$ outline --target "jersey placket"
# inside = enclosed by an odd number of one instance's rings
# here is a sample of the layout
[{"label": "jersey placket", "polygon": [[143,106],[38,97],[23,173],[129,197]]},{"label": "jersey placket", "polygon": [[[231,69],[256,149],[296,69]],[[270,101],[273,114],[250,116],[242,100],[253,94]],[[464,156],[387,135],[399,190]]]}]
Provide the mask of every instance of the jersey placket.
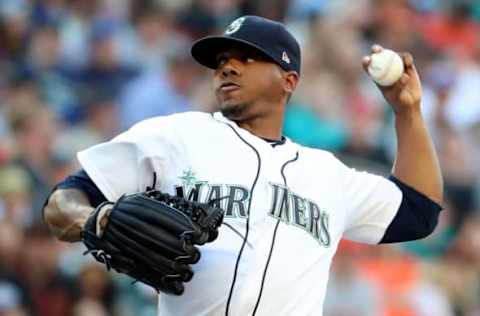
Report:
[{"label": "jersey placket", "polygon": [[250,223],[249,242],[253,245],[253,249],[246,247],[243,254],[240,262],[230,310],[232,315],[252,315],[255,306],[259,297],[265,271],[271,247],[274,232],[277,220],[268,215],[272,194],[270,183],[283,183],[283,179],[281,175],[281,168],[285,161],[285,155],[280,153],[278,149],[274,148],[269,144],[259,139],[254,139],[252,142],[259,153],[262,161],[262,165],[257,186],[253,195],[252,207],[250,211]]}]

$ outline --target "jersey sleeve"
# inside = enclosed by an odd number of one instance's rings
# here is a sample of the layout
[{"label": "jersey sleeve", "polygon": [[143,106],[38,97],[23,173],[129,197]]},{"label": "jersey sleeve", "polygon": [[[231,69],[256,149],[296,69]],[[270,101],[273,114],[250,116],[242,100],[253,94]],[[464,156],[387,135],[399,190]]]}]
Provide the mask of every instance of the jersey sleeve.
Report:
[{"label": "jersey sleeve", "polygon": [[384,235],[387,228],[389,226],[398,210],[402,200],[402,192],[394,183],[383,177],[366,172],[360,172],[354,169],[349,168],[341,163],[341,176],[343,179],[343,188],[346,212],[346,220],[345,224],[344,237],[354,241],[372,244],[379,243]]},{"label": "jersey sleeve", "polygon": [[171,162],[176,150],[173,127],[167,116],[144,121],[134,126],[129,130],[119,135],[110,141],[93,146],[77,154],[78,160],[85,171],[108,200],[114,201],[124,194],[140,192],[153,184],[154,172],[159,173],[155,178],[161,180],[162,173]]}]

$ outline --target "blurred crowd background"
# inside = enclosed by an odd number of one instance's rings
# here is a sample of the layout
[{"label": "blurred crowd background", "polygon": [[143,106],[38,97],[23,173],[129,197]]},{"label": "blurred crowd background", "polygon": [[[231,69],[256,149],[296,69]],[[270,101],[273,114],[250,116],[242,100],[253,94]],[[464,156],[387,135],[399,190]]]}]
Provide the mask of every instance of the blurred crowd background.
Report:
[{"label": "blurred crowd background", "polygon": [[192,41],[204,35],[219,33],[235,18],[245,14],[256,14],[285,22],[301,43],[303,55],[301,82],[288,107],[284,131],[287,136],[302,144],[332,151],[351,166],[383,174],[389,174],[395,152],[395,138],[392,112],[361,67],[361,58],[374,42],[395,50],[412,52],[423,83],[423,111],[438,150],[446,186],[446,200],[439,224],[433,235],[425,240],[390,246],[367,246],[344,241],[334,261],[325,307],[325,316],[480,316],[480,219],[479,215],[480,139],[480,1],[404,0],[151,0],[0,0],[0,316],[50,316],[156,315],[156,294],[150,289],[117,274],[109,273],[83,253],[83,246],[56,242],[42,223],[41,208],[53,185],[78,168],[74,153],[93,144],[107,140],[140,120],[153,116],[191,110],[215,111],[209,71],[195,64],[188,53]]}]

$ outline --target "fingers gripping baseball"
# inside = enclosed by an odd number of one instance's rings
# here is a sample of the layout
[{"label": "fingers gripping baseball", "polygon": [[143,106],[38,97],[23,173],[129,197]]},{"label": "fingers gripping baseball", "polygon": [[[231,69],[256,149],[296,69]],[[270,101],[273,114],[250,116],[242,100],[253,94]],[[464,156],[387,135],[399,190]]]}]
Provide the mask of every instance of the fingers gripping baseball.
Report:
[{"label": "fingers gripping baseball", "polygon": [[418,73],[415,67],[412,55],[406,52],[397,54],[390,50],[385,49],[379,45],[372,45],[371,54],[363,57],[362,64],[364,69],[375,82],[387,101],[393,108],[396,113],[400,113],[407,110],[419,110],[421,98],[421,85]]}]

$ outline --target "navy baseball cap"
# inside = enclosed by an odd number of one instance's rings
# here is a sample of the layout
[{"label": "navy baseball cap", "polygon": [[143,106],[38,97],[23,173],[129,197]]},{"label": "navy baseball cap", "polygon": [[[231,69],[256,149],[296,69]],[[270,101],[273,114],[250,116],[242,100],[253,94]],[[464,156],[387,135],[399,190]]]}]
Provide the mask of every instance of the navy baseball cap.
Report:
[{"label": "navy baseball cap", "polygon": [[200,39],[193,43],[191,50],[192,57],[199,63],[214,70],[217,66],[216,57],[218,53],[225,49],[233,46],[244,45],[255,49],[261,52],[286,71],[295,71],[300,74],[301,57],[299,44],[293,36],[285,27],[282,23],[274,21],[258,16],[243,16],[232,22],[226,29],[223,35],[217,36],[208,36]]}]

